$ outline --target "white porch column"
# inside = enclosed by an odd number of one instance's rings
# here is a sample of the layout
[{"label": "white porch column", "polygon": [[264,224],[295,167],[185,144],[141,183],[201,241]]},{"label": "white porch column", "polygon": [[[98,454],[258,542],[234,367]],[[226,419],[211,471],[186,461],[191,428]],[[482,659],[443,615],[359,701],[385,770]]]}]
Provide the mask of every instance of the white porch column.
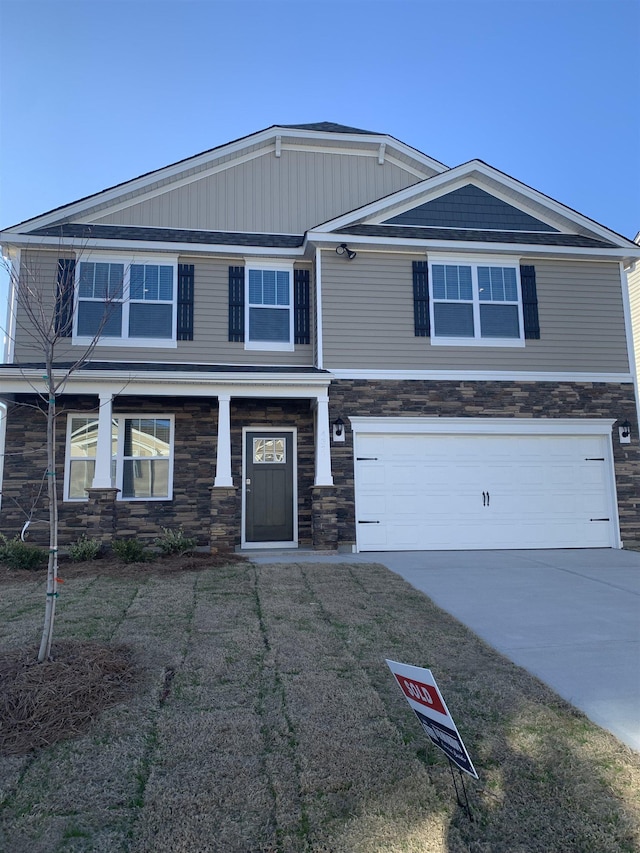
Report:
[{"label": "white porch column", "polygon": [[328,407],[329,400],[328,395],[322,396],[318,395],[316,409],[315,464],[315,486],[333,486],[333,480],[331,468],[330,443],[329,412]]},{"label": "white porch column", "polygon": [[99,396],[98,432],[94,476],[91,488],[113,488],[111,473],[112,453],[112,409],[113,393],[102,393]]},{"label": "white porch column", "polygon": [[233,483],[231,471],[231,442],[230,419],[230,395],[223,394],[218,396],[218,424],[216,470],[216,474],[214,482],[214,487],[232,487]]}]

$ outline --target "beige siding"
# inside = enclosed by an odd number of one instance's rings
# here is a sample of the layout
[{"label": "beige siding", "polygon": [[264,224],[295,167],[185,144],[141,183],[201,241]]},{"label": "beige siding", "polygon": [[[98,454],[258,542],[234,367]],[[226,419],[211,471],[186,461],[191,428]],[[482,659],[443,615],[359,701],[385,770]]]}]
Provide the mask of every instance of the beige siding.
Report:
[{"label": "beige siding", "polygon": [[[309,366],[313,365],[314,329],[312,325],[312,343],[308,345],[297,345],[294,352],[275,352],[245,351],[243,342],[228,342],[228,269],[230,265],[237,265],[237,261],[180,257],[180,263],[194,263],[195,285],[194,341],[179,341],[176,348],[159,348],[98,346],[93,355],[93,360],[180,362],[216,364]],[[52,314],[58,253],[33,253],[25,260],[36,273],[46,295],[46,309]],[[16,361],[41,360],[42,356],[33,343],[33,334],[20,323],[16,343]],[[63,340],[58,345],[56,355],[57,360],[77,357],[85,348],[75,347]],[[311,278],[313,299],[313,274]]]},{"label": "beige siding", "polygon": [[640,261],[636,261],[633,269],[628,272],[628,280],[630,297],[631,313],[631,320],[633,333],[636,365],[636,371],[640,376]]},{"label": "beige siding", "polygon": [[629,372],[619,269],[618,264],[571,261],[523,260],[536,266],[541,339],[527,341],[525,348],[455,347],[432,345],[430,339],[413,336],[412,260],[425,260],[425,255],[395,255],[360,251],[355,261],[347,262],[330,251],[323,253],[322,280],[324,343],[324,366],[329,369],[385,369],[578,371],[583,372]]},{"label": "beige siding", "polygon": [[280,159],[271,151],[249,161],[177,188],[96,219],[95,223],[174,228],[271,233],[301,234],[312,227],[376,199],[416,183],[418,178],[388,161],[380,166],[376,156],[366,156],[283,150]]}]

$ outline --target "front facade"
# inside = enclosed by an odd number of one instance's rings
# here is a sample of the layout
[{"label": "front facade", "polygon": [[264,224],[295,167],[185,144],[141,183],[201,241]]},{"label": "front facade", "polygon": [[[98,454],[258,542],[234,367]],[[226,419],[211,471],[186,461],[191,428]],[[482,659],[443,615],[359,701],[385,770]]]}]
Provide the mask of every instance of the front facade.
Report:
[{"label": "front facade", "polygon": [[44,424],[32,407],[41,408],[43,354],[25,305],[37,303],[54,327],[56,374],[67,379],[57,400],[60,520],[63,545],[89,536],[155,538],[163,527],[179,527],[213,549],[295,547],[368,551],[495,548],[614,547],[640,539],[640,462],[631,312],[626,271],[640,256],[639,246],[477,160],[451,169],[389,136],[326,123],[268,129],[29,220],[1,233],[3,249],[15,269],[6,364],[0,367],[0,398],[7,408],[0,531],[11,536],[26,529],[32,541],[46,539]]}]

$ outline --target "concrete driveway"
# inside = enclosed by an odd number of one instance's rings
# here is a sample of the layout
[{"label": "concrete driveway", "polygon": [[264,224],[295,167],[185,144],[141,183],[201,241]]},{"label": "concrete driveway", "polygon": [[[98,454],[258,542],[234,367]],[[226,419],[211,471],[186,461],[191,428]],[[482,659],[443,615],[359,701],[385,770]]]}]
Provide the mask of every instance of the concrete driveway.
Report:
[{"label": "concrete driveway", "polygon": [[281,552],[278,556],[254,555],[250,558],[262,563],[287,560],[317,562],[376,562],[388,566],[506,656],[551,686],[557,693],[586,713],[589,718],[640,752],[640,552],[605,549],[427,552],[377,552],[323,556],[309,552]]}]

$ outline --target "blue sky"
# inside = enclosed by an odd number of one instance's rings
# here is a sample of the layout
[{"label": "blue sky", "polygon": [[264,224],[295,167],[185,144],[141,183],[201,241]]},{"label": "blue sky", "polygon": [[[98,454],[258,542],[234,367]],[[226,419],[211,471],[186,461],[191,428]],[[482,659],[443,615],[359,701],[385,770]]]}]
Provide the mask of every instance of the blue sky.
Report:
[{"label": "blue sky", "polygon": [[637,50],[640,34],[640,0],[348,0],[79,0],[0,0],[0,227],[4,227],[275,123],[332,121],[390,134],[452,167],[477,157],[630,238],[640,229],[640,74]]}]

